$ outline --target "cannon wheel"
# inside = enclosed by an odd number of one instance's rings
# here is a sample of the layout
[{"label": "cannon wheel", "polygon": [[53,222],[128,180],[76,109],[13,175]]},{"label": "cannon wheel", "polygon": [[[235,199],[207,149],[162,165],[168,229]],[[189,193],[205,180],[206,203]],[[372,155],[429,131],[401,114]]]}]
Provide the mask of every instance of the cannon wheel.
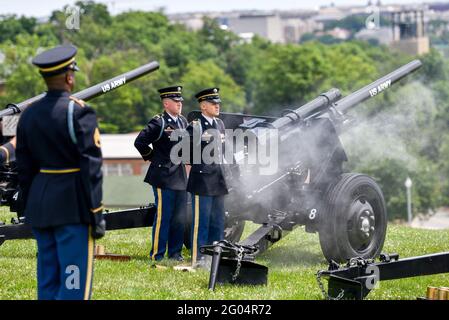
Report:
[{"label": "cannon wheel", "polygon": [[340,175],[328,189],[324,198],[324,209],[321,216],[319,233],[320,243],[325,258],[329,261],[344,262],[353,257],[361,257],[365,259],[373,258],[379,255],[382,249],[386,235],[387,219],[387,213],[385,203],[381,189],[371,177],[361,174],[348,173]]}]

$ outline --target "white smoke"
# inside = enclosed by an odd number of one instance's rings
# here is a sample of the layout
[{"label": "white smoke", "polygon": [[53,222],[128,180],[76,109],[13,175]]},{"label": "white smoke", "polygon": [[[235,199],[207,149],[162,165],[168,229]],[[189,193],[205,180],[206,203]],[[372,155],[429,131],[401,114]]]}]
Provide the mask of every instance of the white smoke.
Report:
[{"label": "white smoke", "polygon": [[388,159],[398,161],[411,171],[416,171],[418,164],[413,147],[428,145],[430,137],[426,132],[435,129],[430,127],[434,121],[438,111],[432,91],[423,84],[418,82],[413,82],[402,87],[394,93],[391,107],[378,113],[373,118],[356,111],[353,115],[355,119],[355,125],[340,137],[348,155],[349,161],[358,161],[354,165],[358,166]]}]

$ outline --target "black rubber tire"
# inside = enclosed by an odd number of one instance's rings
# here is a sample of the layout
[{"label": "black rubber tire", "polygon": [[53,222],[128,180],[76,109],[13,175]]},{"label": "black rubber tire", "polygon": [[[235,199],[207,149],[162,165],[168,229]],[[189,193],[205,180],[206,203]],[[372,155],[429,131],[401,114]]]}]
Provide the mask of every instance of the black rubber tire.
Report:
[{"label": "black rubber tire", "polygon": [[[319,231],[320,244],[324,255],[327,261],[333,260],[340,263],[345,262],[349,259],[356,257],[367,259],[375,258],[380,254],[386,237],[387,219],[387,214],[385,202],[381,189],[373,179],[367,175],[352,173],[345,173],[340,176],[331,184],[327,190],[324,198],[323,209],[320,216]],[[370,207],[374,217],[373,230],[365,240],[354,241],[354,234],[360,231],[355,231],[354,223],[359,223],[356,218],[364,218],[354,214],[361,205]]]}]

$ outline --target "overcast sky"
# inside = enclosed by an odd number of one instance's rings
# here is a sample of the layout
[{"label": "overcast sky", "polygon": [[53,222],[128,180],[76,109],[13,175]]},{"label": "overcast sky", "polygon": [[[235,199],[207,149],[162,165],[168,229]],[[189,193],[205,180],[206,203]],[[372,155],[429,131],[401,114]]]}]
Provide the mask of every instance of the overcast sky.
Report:
[{"label": "overcast sky", "polygon": [[[225,11],[247,9],[257,9],[261,10],[280,9],[303,9],[301,8],[313,9],[321,5],[327,5],[331,3],[331,0],[261,0],[172,0],[168,1],[154,0],[96,0],[108,5],[111,12],[114,13],[131,10],[154,10],[161,7],[165,7],[167,13],[189,12],[200,11]],[[0,0],[0,14],[5,14],[14,13],[19,15],[23,15],[39,17],[47,17],[54,9],[60,9],[66,4],[72,4],[76,2],[75,0],[39,0],[35,1],[27,0]],[[367,0],[334,0],[335,5],[363,5],[367,3]],[[420,3],[423,1],[417,0],[381,0],[385,4],[403,4]]]}]

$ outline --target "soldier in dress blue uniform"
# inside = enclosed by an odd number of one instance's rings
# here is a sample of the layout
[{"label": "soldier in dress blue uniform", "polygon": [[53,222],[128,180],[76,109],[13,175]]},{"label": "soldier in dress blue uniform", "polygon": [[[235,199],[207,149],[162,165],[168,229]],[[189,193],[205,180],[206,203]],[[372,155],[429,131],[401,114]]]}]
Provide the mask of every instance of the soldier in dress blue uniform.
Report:
[{"label": "soldier in dress blue uniform", "polygon": [[32,62],[39,68],[48,88],[45,97],[29,106],[21,115],[17,130],[17,147],[16,152],[19,180],[25,211],[26,222],[30,224],[37,242],[38,257],[37,266],[38,299],[90,299],[92,283],[93,269],[94,240],[103,236],[105,232],[105,224],[102,212],[102,158],[99,133],[95,111],[82,101],[70,96],[75,83],[75,71],[79,70],[75,63],[76,48],[72,46],[60,46],[37,55]]},{"label": "soldier in dress blue uniform", "polygon": [[[218,163],[206,164],[202,156],[200,163],[195,163],[195,155],[191,154],[191,160],[192,166],[189,177],[187,189],[192,195],[192,210],[193,214],[192,229],[192,262],[193,266],[201,265],[204,261],[204,257],[200,255],[199,250],[200,246],[211,244],[224,238],[224,222],[225,216],[224,201],[224,197],[228,192],[228,188],[225,177],[225,166],[223,163],[223,139],[225,131],[225,126],[222,120],[218,118],[220,110],[220,106],[221,100],[219,96],[219,88],[210,88],[197,93],[195,96],[198,100],[202,114],[197,120],[192,122],[187,129],[191,138],[193,144],[198,143],[202,154],[205,147],[211,143],[219,143],[219,147],[222,151],[222,155],[215,155]],[[218,130],[217,135],[211,134],[206,130],[213,129]],[[200,140],[196,141],[195,132],[199,132]],[[195,153],[195,147],[191,148]]]},{"label": "soldier in dress blue uniform", "polygon": [[168,246],[168,258],[178,261],[184,261],[181,253],[184,239],[184,228],[186,216],[187,198],[186,191],[187,179],[185,165],[181,163],[175,165],[170,158],[171,148],[178,143],[170,140],[171,133],[175,130],[185,130],[188,124],[186,119],[181,115],[183,98],[181,85],[159,89],[160,98],[165,111],[161,114],[155,116],[139,134],[135,141],[135,146],[144,159],[151,161],[149,168],[144,181],[150,184],[153,188],[157,210],[154,220],[152,231],[152,246],[150,254],[152,261],[158,261],[164,258]]}]

